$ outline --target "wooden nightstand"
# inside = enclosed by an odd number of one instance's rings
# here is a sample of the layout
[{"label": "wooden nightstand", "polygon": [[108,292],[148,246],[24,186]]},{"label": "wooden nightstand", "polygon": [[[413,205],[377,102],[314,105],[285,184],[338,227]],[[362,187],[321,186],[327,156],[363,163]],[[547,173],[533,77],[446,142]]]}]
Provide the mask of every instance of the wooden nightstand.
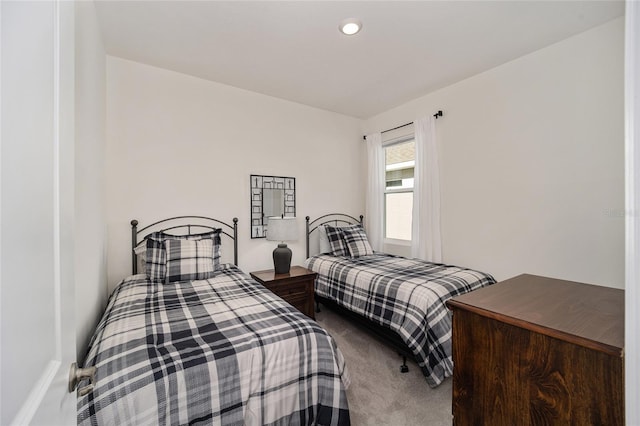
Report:
[{"label": "wooden nightstand", "polygon": [[280,297],[311,318],[315,320],[314,303],[314,285],[317,274],[314,272],[300,266],[291,266],[289,273],[285,274],[275,274],[274,270],[267,270],[252,272],[249,275],[272,292]]}]

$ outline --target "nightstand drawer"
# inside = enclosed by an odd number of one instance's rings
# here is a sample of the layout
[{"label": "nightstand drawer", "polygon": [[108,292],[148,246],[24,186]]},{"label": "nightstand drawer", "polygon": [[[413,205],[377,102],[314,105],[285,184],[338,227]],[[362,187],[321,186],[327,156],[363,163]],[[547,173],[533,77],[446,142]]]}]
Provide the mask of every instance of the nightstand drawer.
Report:
[{"label": "nightstand drawer", "polygon": [[279,296],[288,300],[297,296],[305,299],[308,289],[308,281],[302,281],[294,283],[269,283],[265,285],[268,289]]}]

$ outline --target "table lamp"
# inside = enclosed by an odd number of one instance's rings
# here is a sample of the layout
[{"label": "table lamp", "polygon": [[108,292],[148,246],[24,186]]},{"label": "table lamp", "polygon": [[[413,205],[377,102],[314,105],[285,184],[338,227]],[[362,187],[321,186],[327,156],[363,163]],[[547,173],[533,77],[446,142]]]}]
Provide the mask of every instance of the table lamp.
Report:
[{"label": "table lamp", "polygon": [[283,241],[290,241],[297,240],[298,236],[298,230],[296,218],[282,217],[269,217],[267,224],[267,232],[266,239],[270,241],[278,241],[280,242],[273,252],[273,258],[275,273],[280,274],[289,273],[291,261],[292,252]]}]

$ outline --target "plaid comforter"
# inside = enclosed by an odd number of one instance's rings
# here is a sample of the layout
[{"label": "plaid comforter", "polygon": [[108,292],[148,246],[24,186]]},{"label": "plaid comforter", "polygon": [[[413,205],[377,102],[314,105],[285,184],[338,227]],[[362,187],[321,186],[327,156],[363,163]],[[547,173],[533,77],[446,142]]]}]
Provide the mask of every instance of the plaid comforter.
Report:
[{"label": "plaid comforter", "polygon": [[349,378],[343,357],[332,338],[318,325],[235,267],[227,265],[212,278],[206,280],[153,285],[144,275],[135,275],[122,281],[111,296],[105,313],[92,339],[84,367],[95,365],[97,369],[95,390],[78,400],[78,425],[174,425],[197,424],[232,425],[348,425],[350,421],[345,391]]},{"label": "plaid comforter", "polygon": [[451,351],[451,314],[444,304],[450,298],[495,283],[494,278],[488,274],[468,269],[383,254],[355,258],[320,255],[307,259],[307,268],[317,272],[316,293],[397,333],[413,352],[430,386],[435,387],[454,372]]}]

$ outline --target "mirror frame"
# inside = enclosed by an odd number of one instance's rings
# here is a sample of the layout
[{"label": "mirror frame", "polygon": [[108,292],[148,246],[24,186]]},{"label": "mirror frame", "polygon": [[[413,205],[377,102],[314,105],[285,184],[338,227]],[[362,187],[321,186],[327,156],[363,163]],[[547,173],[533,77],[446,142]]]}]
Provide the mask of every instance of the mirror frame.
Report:
[{"label": "mirror frame", "polygon": [[251,208],[250,215],[250,231],[251,239],[266,238],[267,227],[263,204],[263,189],[283,189],[284,193],[283,199],[284,203],[283,210],[284,212],[283,217],[296,217],[296,193],[295,195],[296,183],[294,177],[258,175],[250,174],[250,204]]}]

